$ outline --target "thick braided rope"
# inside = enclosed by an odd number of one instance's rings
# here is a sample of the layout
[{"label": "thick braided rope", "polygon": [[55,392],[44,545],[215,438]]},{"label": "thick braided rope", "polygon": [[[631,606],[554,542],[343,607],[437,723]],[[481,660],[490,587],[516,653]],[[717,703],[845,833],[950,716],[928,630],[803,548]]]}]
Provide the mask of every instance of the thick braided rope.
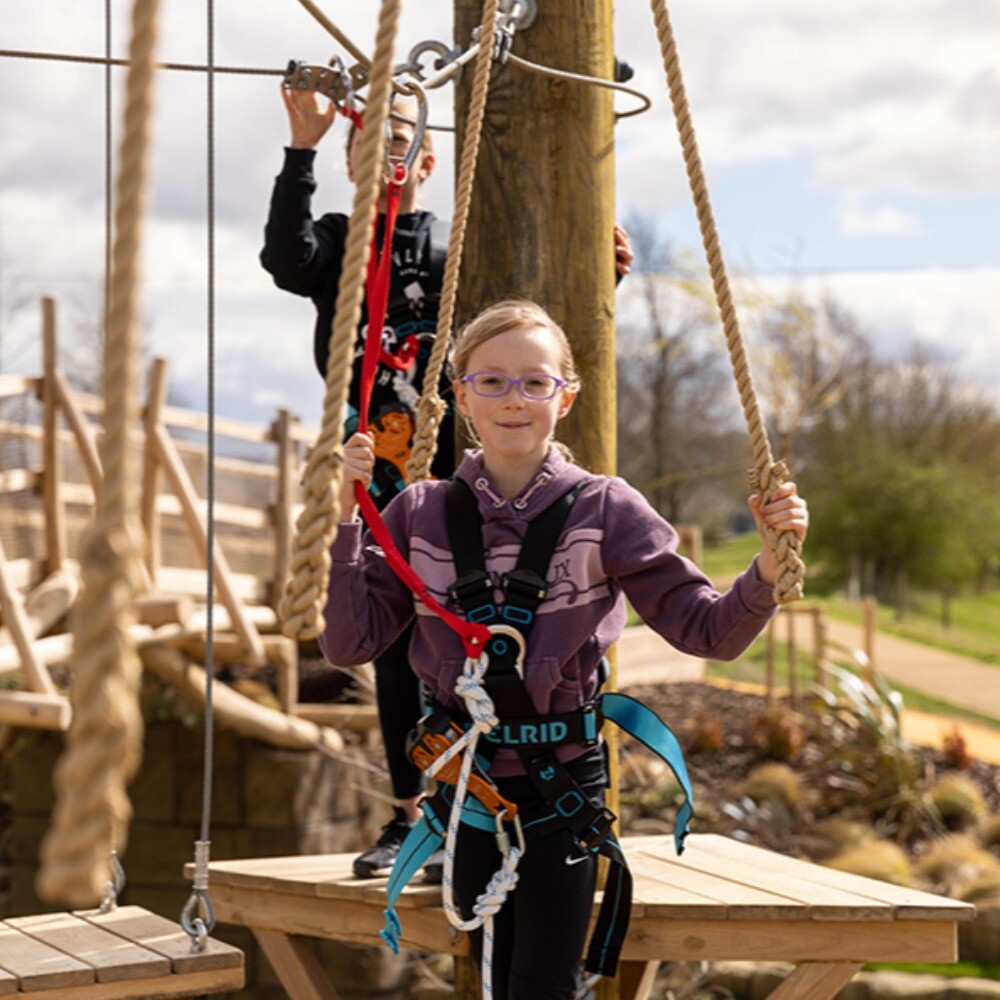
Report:
[{"label": "thick braided rope", "polygon": [[382,0],[369,91],[360,140],[358,180],[347,235],[344,258],[330,340],[323,418],[319,437],[306,463],[303,486],[305,506],[297,520],[289,576],[280,610],[285,635],[302,640],[316,638],[322,631],[330,567],[329,549],[335,539],[341,511],[339,493],[342,479],[344,415],[349,393],[355,344],[361,315],[374,218],[376,214],[385,143],[385,127],[392,81],[393,55],[401,5],[400,0]]},{"label": "thick braided rope", "polygon": [[424,376],[423,393],[417,404],[416,429],[406,472],[408,483],[428,478],[436,448],[440,425],[447,407],[437,391],[450,342],[464,245],[492,67],[498,5],[498,0],[485,0],[469,106],[467,114],[465,136],[456,188],[455,204],[446,260],[435,340]]},{"label": "thick braided rope", "polygon": [[139,420],[137,377],[140,355],[137,322],[137,291],[142,217],[145,201],[158,0],[135,0],[121,157],[116,194],[115,232],[104,350],[104,433],[101,447],[104,476],[96,503],[95,520],[81,547],[83,591],[76,614],[74,640],[73,715],[65,750],[54,775],[57,798],[51,828],[42,845],[38,891],[43,898],[85,908],[101,900],[108,879],[108,857],[124,848],[132,809],[125,789],[142,759],[142,720],[137,702],[142,667],[129,636],[133,598],[140,582],[140,551],[135,482],[129,436]]},{"label": "thick braided rope", "polygon": [[[785,463],[774,461],[759,409],[725,267],[682,77],[675,40],[665,0],[651,0],[667,81],[683,152],[683,156],[722,321],[733,371],[751,440],[755,466],[751,473],[751,483],[765,498],[788,478]],[[780,604],[793,602],[802,596],[804,573],[799,539],[791,532],[776,532],[768,527],[766,540],[774,552],[778,568],[778,578],[774,590],[775,600]]]}]

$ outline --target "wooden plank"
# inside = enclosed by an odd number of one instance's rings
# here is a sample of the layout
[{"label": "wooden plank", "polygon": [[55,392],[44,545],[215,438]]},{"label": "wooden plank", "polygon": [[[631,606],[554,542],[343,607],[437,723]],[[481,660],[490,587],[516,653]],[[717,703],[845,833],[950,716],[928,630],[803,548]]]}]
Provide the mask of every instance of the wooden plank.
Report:
[{"label": "wooden plank", "polygon": [[91,924],[75,915],[67,913],[53,913],[7,919],[6,924],[94,968],[98,982],[112,982],[127,979],[143,979],[167,975],[171,972],[170,962],[165,958]]},{"label": "wooden plank", "polygon": [[971,904],[844,872],[761,849],[719,835],[707,834],[688,839],[704,843],[707,850],[743,865],[759,866],[763,871],[780,873],[812,884],[851,893],[893,907],[896,920],[934,920],[949,919],[965,921],[974,919],[975,909]]},{"label": "wooden plank", "polygon": [[243,954],[239,949],[209,938],[203,950],[194,949],[189,935],[178,924],[136,906],[123,906],[103,914],[98,910],[78,911],[77,915],[83,920],[168,959],[175,974],[183,974],[213,970],[243,968]]},{"label": "wooden plank", "polygon": [[628,858],[636,881],[636,900],[644,904],[649,915],[662,916],[676,913],[681,902],[671,894],[673,887],[681,888],[700,897],[703,903],[712,903],[712,918],[743,919],[809,920],[809,908],[807,904],[720,876],[701,872],[693,867],[633,852]]},{"label": "wooden plank", "polygon": [[74,986],[85,986],[95,982],[95,973],[91,967],[41,942],[6,924],[0,924],[0,967],[16,977],[22,990],[40,990]]},{"label": "wooden plank", "polygon": [[[286,893],[320,896],[328,882],[335,892],[341,881],[355,882],[352,872],[353,855],[339,854],[335,855],[294,856],[211,862],[212,884],[222,884],[262,891],[278,890]],[[353,893],[346,886],[346,898],[361,898],[360,892]],[[185,877],[193,875],[193,864],[185,865]]]},{"label": "wooden plank", "polygon": [[279,932],[256,929],[254,935],[291,1000],[338,1000],[339,995],[329,980],[307,941],[300,937],[287,935]]},{"label": "wooden plank", "polygon": [[[213,903],[219,920],[257,929],[278,930],[289,934],[327,938],[353,943],[381,946],[379,934],[384,925],[384,897],[379,905],[352,900],[341,899],[336,902],[311,896],[222,885],[215,881],[212,891]],[[452,954],[466,954],[468,950],[467,936],[452,932],[442,909],[409,910],[403,923],[401,945],[404,949]]]},{"label": "wooden plank", "polygon": [[862,963],[806,963],[796,967],[789,975],[769,996],[769,1000],[833,1000],[862,967]]},{"label": "wooden plank", "polygon": [[243,968],[232,968],[189,973],[182,976],[174,974],[131,982],[95,983],[86,987],[83,991],[78,987],[63,989],[24,992],[17,994],[18,1000],[80,1000],[81,996],[88,1000],[154,1000],[154,998],[200,996],[216,993],[227,993],[240,991],[244,985],[245,978]]},{"label": "wooden plank", "polygon": [[0,968],[0,996],[18,994],[19,992],[19,985],[17,977],[4,969]]},{"label": "wooden plank", "polygon": [[954,962],[957,956],[955,925],[952,921],[849,921],[837,922],[806,920],[675,920],[648,916],[630,925],[622,955],[629,960],[709,961],[870,962]]},{"label": "wooden plank", "polygon": [[[678,858],[674,853],[672,843],[641,851],[641,855],[720,877],[796,900],[808,909],[812,919],[888,920],[893,918],[894,910],[889,904],[817,882],[808,881],[802,876],[767,867],[767,852],[760,852],[765,856],[752,862],[748,859],[740,860],[712,852],[710,847],[702,839],[690,838],[684,854]],[[630,861],[637,854],[634,850],[629,855]]]},{"label": "wooden plank", "polygon": [[[79,578],[74,570],[64,566],[60,571],[49,576],[35,587],[25,598],[23,605],[28,632],[35,639],[42,635],[65,616],[74,602],[79,592],[80,584]],[[13,640],[8,629],[4,626],[0,631],[0,648],[12,645]],[[8,578],[13,584],[12,573]]]}]

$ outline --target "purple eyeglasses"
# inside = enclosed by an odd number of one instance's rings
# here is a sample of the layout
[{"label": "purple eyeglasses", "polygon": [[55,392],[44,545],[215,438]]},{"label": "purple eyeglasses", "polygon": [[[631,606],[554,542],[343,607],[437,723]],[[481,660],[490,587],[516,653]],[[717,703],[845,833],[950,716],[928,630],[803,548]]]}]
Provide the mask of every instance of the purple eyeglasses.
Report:
[{"label": "purple eyeglasses", "polygon": [[459,381],[470,385],[473,391],[481,397],[494,398],[506,396],[513,386],[517,386],[523,398],[538,401],[550,400],[559,390],[568,385],[568,381],[546,373],[528,373],[516,379],[496,371],[483,370],[463,376]]}]

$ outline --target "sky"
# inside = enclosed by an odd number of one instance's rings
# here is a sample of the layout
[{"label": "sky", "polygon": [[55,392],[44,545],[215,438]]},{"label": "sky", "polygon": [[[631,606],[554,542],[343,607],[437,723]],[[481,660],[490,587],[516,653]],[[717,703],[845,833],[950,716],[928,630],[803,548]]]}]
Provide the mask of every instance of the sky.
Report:
[{"label": "sky", "polygon": [[[670,5],[681,64],[729,271],[779,295],[792,277],[809,297],[833,296],[892,352],[918,337],[1000,399],[1000,6],[995,0],[845,0],[807,5],[798,0],[701,0]],[[38,295],[56,296],[65,337],[80,337],[85,319],[97,315],[103,285],[105,100],[103,67],[7,58],[0,63],[0,372],[38,372]],[[256,261],[270,192],[288,132],[276,76],[218,75],[215,83],[216,237],[216,392],[220,414],[264,422],[285,405],[312,426],[319,422],[322,386],[311,363],[312,306],[275,289]],[[202,409],[207,379],[206,86],[201,74],[162,73],[157,80],[150,215],[145,227],[142,300],[148,351],[168,358],[175,397]],[[615,17],[616,53],[637,71],[630,84],[650,96],[653,109],[616,126],[617,215],[622,219],[638,213],[655,220],[679,250],[701,251],[649,7],[639,0],[618,0]],[[218,0],[214,8],[216,65],[280,69],[292,58],[324,64],[340,47],[295,0]],[[5,22],[3,49],[101,56],[105,46],[104,0],[19,0]],[[207,33],[205,5],[191,0],[162,0],[158,55],[169,62],[205,62]],[[405,3],[397,59],[424,38],[451,41],[451,0],[411,0]],[[340,132],[327,137],[318,159],[317,211],[350,209]],[[377,4],[324,0],[323,9],[366,53],[373,49]],[[438,169],[424,190],[424,206],[449,217],[453,150],[449,134],[437,133]],[[113,51],[122,56],[127,45],[129,4],[112,0]],[[448,124],[452,116],[450,86],[432,93],[432,120]],[[114,72],[113,127],[117,142],[124,72]],[[616,100],[621,111],[635,104],[624,94]]]}]

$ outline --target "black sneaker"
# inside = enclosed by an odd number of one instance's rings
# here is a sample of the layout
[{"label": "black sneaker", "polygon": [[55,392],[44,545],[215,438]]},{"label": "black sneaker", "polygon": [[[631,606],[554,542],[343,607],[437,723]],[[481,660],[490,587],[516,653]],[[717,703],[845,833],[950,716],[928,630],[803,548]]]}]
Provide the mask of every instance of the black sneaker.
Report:
[{"label": "black sneaker", "polygon": [[432,854],[423,865],[423,884],[432,885],[440,885],[443,881],[444,853],[443,849],[439,849]]},{"label": "black sneaker", "polygon": [[403,843],[411,828],[402,809],[394,806],[394,816],[383,828],[374,846],[364,852],[354,860],[353,869],[355,876],[362,879],[374,878],[389,874]]}]

